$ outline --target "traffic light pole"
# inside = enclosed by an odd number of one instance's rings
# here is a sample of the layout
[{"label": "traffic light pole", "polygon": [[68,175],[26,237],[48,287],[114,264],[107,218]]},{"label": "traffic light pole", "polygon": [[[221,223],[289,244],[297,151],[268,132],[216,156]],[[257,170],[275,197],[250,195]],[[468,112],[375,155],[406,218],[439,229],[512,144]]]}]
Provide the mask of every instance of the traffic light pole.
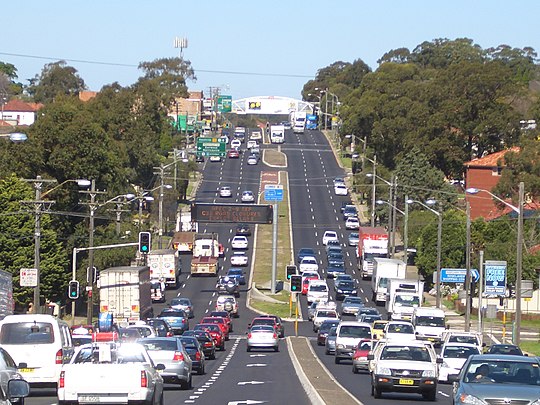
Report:
[{"label": "traffic light pole", "polygon": [[[133,243],[130,243],[111,245],[96,246],[84,248],[73,248],[72,257],[72,281],[76,281],[77,259],[77,253],[83,251],[91,251],[101,249],[108,249],[124,247],[133,246],[137,246],[140,244],[137,242]],[[75,300],[72,300],[72,327],[75,323],[75,317],[76,309]]]}]

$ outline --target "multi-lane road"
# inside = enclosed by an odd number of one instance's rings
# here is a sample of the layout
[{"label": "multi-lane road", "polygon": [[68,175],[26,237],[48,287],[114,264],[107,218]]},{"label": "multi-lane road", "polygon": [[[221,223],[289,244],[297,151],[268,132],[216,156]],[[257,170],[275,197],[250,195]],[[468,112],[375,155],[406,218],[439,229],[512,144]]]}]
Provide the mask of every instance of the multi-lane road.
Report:
[{"label": "multi-lane road", "polygon": [[[292,403],[301,405],[310,403],[291,360],[286,342],[282,340],[279,352],[246,352],[246,333],[248,322],[257,315],[246,306],[247,287],[242,290],[240,300],[240,316],[234,320],[234,330],[224,352],[217,352],[217,360],[209,360],[206,365],[206,375],[193,377],[193,389],[185,391],[171,385],[167,385],[164,404],[281,404]],[[284,169],[288,172],[293,243],[295,252],[302,247],[313,247],[318,253],[322,277],[326,278],[324,271],[326,265],[322,236],[325,230],[337,230],[344,248],[347,272],[358,278],[354,249],[347,246],[347,236],[340,210],[341,204],[348,197],[336,197],[333,191],[333,177],[345,174],[337,163],[335,156],[325,136],[319,131],[307,131],[303,134],[294,134],[289,130],[286,134],[286,143],[280,148],[287,155],[288,167]],[[248,166],[246,153],[238,159],[225,159],[220,162],[207,162],[203,164],[203,179],[198,188],[196,198],[198,202],[240,202],[241,191],[250,190],[259,195],[261,191],[259,182],[262,170],[277,170],[267,167],[262,160],[258,165]],[[352,374],[351,363],[334,364],[333,356],[324,355],[324,348],[317,346],[310,322],[306,321],[300,323],[298,334],[310,338],[314,352],[336,380],[355,397],[365,404],[412,404],[423,400],[421,396],[412,394],[388,394],[377,400],[370,396],[370,376],[366,374]],[[194,302],[195,318],[189,321],[193,325],[208,312],[214,309],[217,296],[215,292],[215,278],[200,277],[194,278],[189,275],[190,257],[185,255],[182,259],[182,271],[180,287],[176,291],[167,290],[167,301],[177,294],[188,297]],[[216,232],[225,249],[225,258],[221,260],[225,270],[229,267],[230,241],[234,235],[235,224],[200,224],[198,232]],[[30,405],[56,404],[55,390],[37,389],[26,402]],[[440,385],[438,399],[439,404],[449,404],[451,387]],[[367,305],[372,305],[367,294],[369,287],[367,282],[359,281],[360,291]],[[218,188],[225,185],[232,188],[232,198],[219,198]],[[251,236],[248,254],[251,266],[253,254],[253,236]],[[302,298],[302,316],[307,319],[306,300]],[[286,324],[286,333],[293,333],[293,324]],[[156,305],[154,312],[158,314],[163,305]],[[329,287],[333,291],[333,282],[329,279]],[[274,148],[274,145],[264,145],[263,148]],[[319,378],[329,378],[325,374]]]}]

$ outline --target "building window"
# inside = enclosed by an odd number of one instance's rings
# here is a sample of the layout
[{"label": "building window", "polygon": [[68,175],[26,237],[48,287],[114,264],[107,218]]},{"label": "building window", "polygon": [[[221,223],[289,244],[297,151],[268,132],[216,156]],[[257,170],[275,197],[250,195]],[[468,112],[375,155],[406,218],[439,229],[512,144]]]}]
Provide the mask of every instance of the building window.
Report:
[{"label": "building window", "polygon": [[492,168],[492,176],[501,176],[502,171],[502,167],[496,167]]}]

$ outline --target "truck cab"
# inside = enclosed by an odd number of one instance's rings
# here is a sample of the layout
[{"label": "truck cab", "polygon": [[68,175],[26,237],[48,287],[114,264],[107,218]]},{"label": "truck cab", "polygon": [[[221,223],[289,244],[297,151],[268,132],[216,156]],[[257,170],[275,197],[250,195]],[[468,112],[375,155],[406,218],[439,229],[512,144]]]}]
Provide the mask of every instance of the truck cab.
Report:
[{"label": "truck cab", "polygon": [[412,324],[414,325],[417,339],[430,341],[435,345],[440,345],[443,333],[446,329],[445,318],[445,314],[442,309],[427,307],[415,308],[412,317]]}]

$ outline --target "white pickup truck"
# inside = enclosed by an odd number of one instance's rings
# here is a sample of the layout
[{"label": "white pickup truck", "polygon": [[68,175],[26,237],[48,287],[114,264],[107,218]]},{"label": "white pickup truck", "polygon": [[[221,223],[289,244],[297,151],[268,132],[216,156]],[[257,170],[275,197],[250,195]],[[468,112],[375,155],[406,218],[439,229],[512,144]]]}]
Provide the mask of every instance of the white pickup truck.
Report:
[{"label": "white pickup truck", "polygon": [[153,405],[163,404],[163,379],[158,371],[166,368],[162,363],[154,366],[148,354],[141,344],[128,343],[119,345],[115,343],[104,342],[82,345],[73,357],[70,362],[62,367],[58,384],[58,404],[62,405],[70,403],[122,403],[135,402]]}]

